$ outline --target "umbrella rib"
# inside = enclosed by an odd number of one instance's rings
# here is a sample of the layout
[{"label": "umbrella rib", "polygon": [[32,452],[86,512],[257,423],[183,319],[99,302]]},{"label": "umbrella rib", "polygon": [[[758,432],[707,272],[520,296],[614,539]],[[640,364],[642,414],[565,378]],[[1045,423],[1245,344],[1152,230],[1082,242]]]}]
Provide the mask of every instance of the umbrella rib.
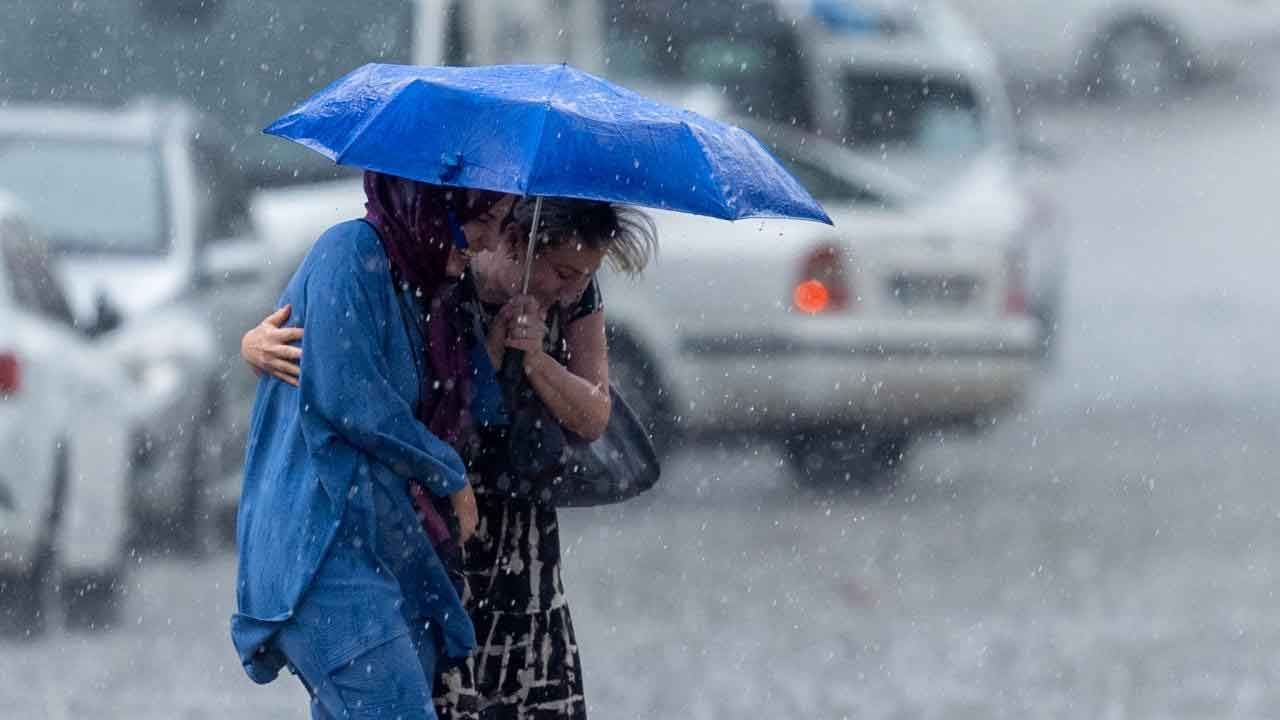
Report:
[{"label": "umbrella rib", "polygon": [[[721,187],[717,184],[718,176],[715,167],[705,153],[705,146],[700,142],[693,142],[692,144],[697,155],[705,166],[705,176],[712,180],[712,189],[722,207],[728,208],[728,201]],[[696,140],[696,132],[694,126],[690,124],[688,120],[682,119],[681,124],[688,131],[686,137]],[[734,208],[735,217],[730,220],[736,220],[738,210]]]},{"label": "umbrella rib", "polygon": [[534,176],[534,171],[539,168],[539,162],[543,148],[548,120],[551,113],[551,100],[557,91],[567,71],[567,65],[562,63],[554,85],[550,88],[543,102],[543,110],[542,121],[539,129],[537,143],[534,148],[534,152],[525,175],[525,179],[522,188],[523,194],[528,195],[529,187]]},{"label": "umbrella rib", "polygon": [[[351,139],[340,151],[335,154],[334,162],[338,164],[342,164],[351,148],[362,136],[365,131],[393,104],[394,96],[387,101],[383,103],[372,113],[362,121],[358,129],[351,134]],[[408,84],[412,85],[413,81]]]}]

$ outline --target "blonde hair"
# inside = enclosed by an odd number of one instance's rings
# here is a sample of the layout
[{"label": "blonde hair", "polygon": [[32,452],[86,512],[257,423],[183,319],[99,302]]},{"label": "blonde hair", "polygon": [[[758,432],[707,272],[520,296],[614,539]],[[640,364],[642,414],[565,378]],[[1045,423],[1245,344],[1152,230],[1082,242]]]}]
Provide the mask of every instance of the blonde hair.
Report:
[{"label": "blonde hair", "polygon": [[[537,247],[543,249],[561,247],[571,242],[576,242],[593,249],[604,250],[606,259],[612,269],[630,275],[638,275],[657,254],[658,244],[656,225],[646,213],[631,207],[605,202],[563,198],[544,198],[539,224]],[[518,202],[512,211],[512,219],[521,230],[523,236],[527,237],[532,227],[535,199],[525,198]]]}]

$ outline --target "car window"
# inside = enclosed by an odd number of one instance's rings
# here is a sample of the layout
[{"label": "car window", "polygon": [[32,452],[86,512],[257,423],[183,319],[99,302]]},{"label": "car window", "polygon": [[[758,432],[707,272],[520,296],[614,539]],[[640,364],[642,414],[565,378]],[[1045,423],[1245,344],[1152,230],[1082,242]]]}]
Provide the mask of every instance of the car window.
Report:
[{"label": "car window", "polygon": [[916,73],[893,74],[884,72],[850,71],[843,76],[844,125],[841,140],[844,144],[920,183],[927,184],[962,168],[990,143],[982,106],[972,86],[963,80],[949,80]]},{"label": "car window", "polygon": [[796,179],[821,203],[856,205],[875,205],[883,207],[890,205],[890,199],[882,193],[876,191],[865,182],[854,176],[840,173],[813,158],[816,151],[811,147],[806,148],[798,136],[784,133],[775,128],[757,123],[744,123],[743,127],[762,141]]},{"label": "car window", "polygon": [[887,199],[866,186],[858,184],[852,179],[839,176],[820,166],[800,157],[782,158],[787,168],[816,199],[824,203],[838,203],[856,205],[873,205],[886,206]]},{"label": "car window", "polygon": [[0,141],[0,185],[16,195],[29,212],[30,221],[58,250],[136,254],[163,254],[168,246],[159,155],[149,146],[138,143],[119,143],[9,137]]},{"label": "car window", "polygon": [[74,324],[74,317],[69,303],[51,268],[49,248],[43,243],[36,240],[27,228],[17,223],[0,223],[0,249],[5,266],[4,270],[9,279],[11,298],[15,305],[69,327]]}]

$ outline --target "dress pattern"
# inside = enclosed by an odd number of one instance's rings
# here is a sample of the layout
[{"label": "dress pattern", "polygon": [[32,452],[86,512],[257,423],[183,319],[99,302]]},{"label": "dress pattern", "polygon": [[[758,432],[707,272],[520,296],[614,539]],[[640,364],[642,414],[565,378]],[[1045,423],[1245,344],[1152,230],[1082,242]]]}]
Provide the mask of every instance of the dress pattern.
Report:
[{"label": "dress pattern", "polygon": [[[557,511],[553,506],[486,490],[480,483],[475,488],[479,518],[476,534],[462,549],[460,575],[463,601],[476,629],[477,648],[465,662],[436,677],[435,706],[441,720],[554,720],[587,717],[579,650],[561,577],[561,549]],[[594,279],[576,304],[560,313],[550,313],[545,350],[563,363],[568,357],[561,327],[602,309],[600,290]],[[482,306],[475,300],[472,308],[484,328],[498,308]]]}]

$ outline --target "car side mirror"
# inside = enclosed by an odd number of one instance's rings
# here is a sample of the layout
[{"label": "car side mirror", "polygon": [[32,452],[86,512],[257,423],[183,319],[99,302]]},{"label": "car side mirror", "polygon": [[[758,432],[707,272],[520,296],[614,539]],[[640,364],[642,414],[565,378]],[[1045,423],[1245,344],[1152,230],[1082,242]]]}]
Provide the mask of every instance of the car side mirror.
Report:
[{"label": "car side mirror", "polygon": [[266,253],[260,242],[250,238],[233,238],[208,244],[202,251],[199,260],[199,270],[201,283],[209,284],[243,283],[256,281],[262,276],[267,259]]},{"label": "car side mirror", "polygon": [[121,326],[123,322],[123,314],[104,291],[98,291],[95,300],[95,317],[93,323],[83,331],[90,338],[96,338],[108,334]]}]

